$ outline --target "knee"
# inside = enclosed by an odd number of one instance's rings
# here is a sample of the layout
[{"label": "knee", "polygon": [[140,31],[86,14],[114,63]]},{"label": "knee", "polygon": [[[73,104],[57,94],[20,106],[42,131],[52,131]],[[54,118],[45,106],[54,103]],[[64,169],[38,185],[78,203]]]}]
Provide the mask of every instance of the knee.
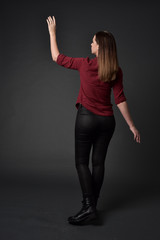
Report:
[{"label": "knee", "polygon": [[76,159],[75,164],[76,169],[79,169],[81,167],[88,166],[88,161],[84,159]]},{"label": "knee", "polygon": [[100,158],[92,158],[92,166],[95,167],[104,167],[104,165],[105,159],[103,158],[98,157]]}]

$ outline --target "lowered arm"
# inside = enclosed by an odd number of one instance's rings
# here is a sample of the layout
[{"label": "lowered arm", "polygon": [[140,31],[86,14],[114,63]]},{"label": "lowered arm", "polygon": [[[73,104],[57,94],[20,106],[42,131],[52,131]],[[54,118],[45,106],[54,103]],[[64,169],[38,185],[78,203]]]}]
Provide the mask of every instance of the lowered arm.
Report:
[{"label": "lowered arm", "polygon": [[134,136],[134,140],[136,140],[136,142],[140,143],[140,134],[139,132],[136,128],[130,114],[127,102],[125,101],[118,103],[117,106],[119,109],[124,118],[128,125],[131,131],[133,132]]},{"label": "lowered arm", "polygon": [[129,109],[127,102],[128,101],[124,101],[118,104],[117,105],[117,106],[119,109],[122,115],[127,123],[129,127],[130,128],[134,126],[135,126],[130,114]]}]

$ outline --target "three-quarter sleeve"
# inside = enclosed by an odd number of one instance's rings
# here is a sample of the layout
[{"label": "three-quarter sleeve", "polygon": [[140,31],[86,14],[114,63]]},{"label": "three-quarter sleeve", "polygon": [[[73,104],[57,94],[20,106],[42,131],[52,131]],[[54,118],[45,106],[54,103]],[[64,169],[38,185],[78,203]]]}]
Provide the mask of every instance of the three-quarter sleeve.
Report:
[{"label": "three-quarter sleeve", "polygon": [[127,99],[124,93],[123,86],[123,73],[121,68],[119,66],[119,72],[118,72],[116,80],[113,81],[113,83],[112,87],[114,96],[115,102],[116,105],[122,102],[127,100]]},{"label": "three-quarter sleeve", "polygon": [[81,58],[76,58],[67,56],[61,53],[60,53],[57,58],[57,62],[56,60],[57,64],[58,64],[66,68],[77,70],[79,70],[84,59],[85,58],[79,57]]}]

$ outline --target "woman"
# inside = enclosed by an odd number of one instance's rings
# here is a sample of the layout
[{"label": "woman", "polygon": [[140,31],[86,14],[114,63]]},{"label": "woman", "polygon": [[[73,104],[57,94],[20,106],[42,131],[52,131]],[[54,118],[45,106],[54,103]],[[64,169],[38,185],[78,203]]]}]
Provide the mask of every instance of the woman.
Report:
[{"label": "woman", "polygon": [[[79,70],[81,83],[79,93],[75,107],[78,108],[75,125],[75,164],[82,192],[83,197],[81,210],[76,214],[68,218],[69,224],[86,224],[97,218],[97,201],[100,195],[100,191],[102,186],[104,177],[105,159],[109,143],[113,135],[116,124],[110,99],[111,89],[113,89],[114,98],[116,103],[134,136],[134,140],[138,143],[140,143],[140,134],[136,128],[130,115],[123,89],[123,73],[121,68],[119,67],[118,62],[115,39],[111,33],[106,31],[102,31],[98,32],[94,35],[91,47],[92,54],[96,54],[96,57],[92,59],[87,58],[77,58],[69,57],[59,52],[56,40],[56,24],[55,17],[49,16],[47,20],[48,28],[50,36],[50,43],[52,59],[58,64],[67,68]],[[90,172],[89,165],[89,158],[91,147],[93,147],[92,158],[92,173]]]}]

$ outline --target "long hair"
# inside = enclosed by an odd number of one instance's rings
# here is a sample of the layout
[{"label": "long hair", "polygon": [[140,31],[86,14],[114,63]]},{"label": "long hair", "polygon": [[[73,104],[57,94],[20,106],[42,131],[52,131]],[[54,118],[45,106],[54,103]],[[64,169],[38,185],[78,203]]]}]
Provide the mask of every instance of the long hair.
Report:
[{"label": "long hair", "polygon": [[95,34],[95,39],[98,45],[99,45],[98,54],[98,73],[100,80],[104,82],[108,82],[112,81],[116,79],[117,73],[119,69],[119,66],[117,54],[117,49],[115,39],[112,33],[107,31],[100,31]]}]

